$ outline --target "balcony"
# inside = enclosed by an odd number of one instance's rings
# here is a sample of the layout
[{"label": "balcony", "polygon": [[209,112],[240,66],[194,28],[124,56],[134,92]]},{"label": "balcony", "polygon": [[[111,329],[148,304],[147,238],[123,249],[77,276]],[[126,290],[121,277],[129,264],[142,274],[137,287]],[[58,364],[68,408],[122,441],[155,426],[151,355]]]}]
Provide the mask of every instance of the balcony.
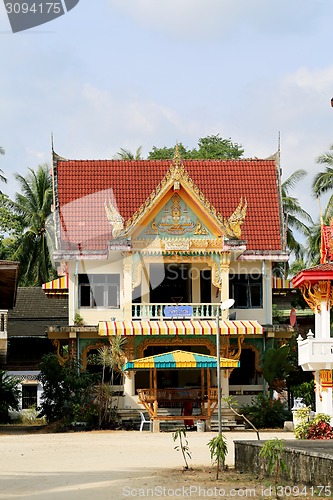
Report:
[{"label": "balcony", "polygon": [[[177,318],[202,319],[215,319],[217,314],[221,315],[220,304],[218,303],[182,303],[177,306],[183,308],[184,308],[184,315],[176,314],[173,316],[168,315],[169,318]],[[133,320],[165,319],[167,317],[164,313],[165,307],[176,307],[176,304],[164,303],[148,303],[144,304],[140,303],[141,304],[132,304],[132,316]],[[186,310],[191,313],[186,315]]]},{"label": "balcony", "polygon": [[299,364],[304,370],[309,371],[323,370],[327,369],[329,370],[333,369],[333,338],[326,339],[312,338],[308,336],[306,340],[298,339],[298,358]]}]

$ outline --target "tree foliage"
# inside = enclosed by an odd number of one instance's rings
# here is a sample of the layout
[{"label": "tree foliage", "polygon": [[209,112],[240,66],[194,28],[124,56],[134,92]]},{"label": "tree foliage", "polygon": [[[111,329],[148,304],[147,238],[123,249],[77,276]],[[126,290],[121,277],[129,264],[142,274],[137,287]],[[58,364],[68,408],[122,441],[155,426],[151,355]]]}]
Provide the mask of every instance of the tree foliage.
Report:
[{"label": "tree foliage", "polygon": [[115,159],[126,160],[138,160],[142,159],[142,146],[141,146],[135,151],[137,152],[133,153],[129,150],[124,148],[120,148],[120,151],[116,154]]},{"label": "tree foliage", "polygon": [[[238,159],[242,157],[244,150],[241,145],[232,142],[231,139],[224,139],[219,134],[213,135],[198,139],[198,148],[189,149],[181,143],[178,144],[179,153],[182,159]],[[148,154],[148,159],[160,160],[165,159],[172,159],[175,151],[174,147],[167,147],[157,148],[155,145]]]},{"label": "tree foliage", "polygon": [[52,239],[52,235],[53,231],[51,214],[52,196],[52,180],[49,171],[49,167],[45,164],[38,167],[37,171],[30,169],[26,177],[16,173],[15,177],[21,188],[21,193],[16,193],[14,202],[8,203],[11,209],[18,218],[23,228],[22,232],[16,241],[15,250],[11,258],[20,262],[20,286],[37,286],[50,280],[55,277],[55,272],[52,265],[49,246]]},{"label": "tree foliage", "polygon": [[288,358],[290,351],[290,346],[286,344],[287,345],[283,345],[276,349],[274,348],[270,348],[266,350],[263,365],[263,376],[267,383],[269,387],[268,386],[272,398],[273,391],[282,392],[286,387],[286,379],[293,367],[290,362]]},{"label": "tree foliage", "polygon": [[[319,197],[323,194],[332,190],[333,186],[333,145],[331,145],[328,152],[321,155],[317,158],[317,163],[325,165],[325,170],[321,172],[317,173],[314,179],[312,187],[314,196]],[[333,206],[333,194],[327,204]]]},{"label": "tree foliage", "polygon": [[43,392],[41,408],[41,416],[45,416],[48,423],[59,421],[63,421],[65,425],[70,423],[74,418],[74,413],[78,405],[82,407],[91,401],[93,388],[95,381],[95,377],[87,372],[80,373],[80,369],[76,362],[72,361],[68,361],[64,366],[60,365],[56,355],[52,354],[48,354],[44,356],[40,365],[40,373],[39,378],[43,387]]},{"label": "tree foliage", "polygon": [[8,423],[10,419],[8,414],[9,410],[14,410],[18,411],[19,409],[20,396],[21,392],[18,386],[18,380],[4,371],[0,370],[0,423]]},{"label": "tree foliage", "polygon": [[[0,169],[0,181],[1,181],[5,183],[7,183],[7,179],[8,178],[4,177],[2,169]],[[5,154],[5,152],[4,148],[0,146],[0,154],[3,155]],[[0,192],[1,194],[1,190]]]},{"label": "tree foliage", "polygon": [[307,174],[306,170],[299,169],[294,172],[283,182],[281,187],[283,211],[285,220],[286,232],[286,238],[287,248],[294,253],[296,259],[300,259],[304,252],[302,246],[295,237],[293,230],[295,230],[308,237],[310,233],[308,224],[313,224],[312,218],[301,206],[298,200],[290,195],[290,191],[295,187],[298,182],[304,178]]}]

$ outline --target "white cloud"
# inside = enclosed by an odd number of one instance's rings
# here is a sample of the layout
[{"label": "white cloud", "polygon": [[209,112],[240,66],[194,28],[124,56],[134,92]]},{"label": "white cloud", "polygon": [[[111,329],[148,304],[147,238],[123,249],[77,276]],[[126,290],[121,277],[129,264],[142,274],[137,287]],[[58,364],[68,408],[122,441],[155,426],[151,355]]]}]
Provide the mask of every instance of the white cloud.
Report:
[{"label": "white cloud", "polygon": [[283,84],[285,88],[292,86],[298,87],[300,89],[313,92],[322,92],[328,90],[332,90],[333,86],[333,66],[323,67],[324,68],[311,69],[306,67],[302,67],[293,73],[287,76],[284,80]]},{"label": "white cloud", "polygon": [[241,25],[250,31],[261,31],[265,33],[284,32],[305,32],[310,26],[315,29],[316,21],[323,13],[323,7],[330,6],[325,0],[307,0],[306,4],[303,0],[282,0],[275,2],[263,0],[145,0],[106,0],[113,11],[123,13],[135,20],[135,22],[168,32],[181,38],[189,36],[200,40],[203,37],[215,37],[238,30]]}]

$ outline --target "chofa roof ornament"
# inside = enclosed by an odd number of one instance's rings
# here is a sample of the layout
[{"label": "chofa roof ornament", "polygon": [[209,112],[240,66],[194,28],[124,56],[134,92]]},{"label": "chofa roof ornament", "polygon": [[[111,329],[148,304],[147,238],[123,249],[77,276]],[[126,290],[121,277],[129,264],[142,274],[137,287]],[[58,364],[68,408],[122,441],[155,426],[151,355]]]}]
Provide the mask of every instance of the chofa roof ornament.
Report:
[{"label": "chofa roof ornament", "polygon": [[117,208],[110,198],[109,200],[105,202],[105,209],[108,221],[109,221],[112,227],[112,235],[115,239],[116,238],[122,234],[124,227],[124,221],[123,217],[119,213]]}]

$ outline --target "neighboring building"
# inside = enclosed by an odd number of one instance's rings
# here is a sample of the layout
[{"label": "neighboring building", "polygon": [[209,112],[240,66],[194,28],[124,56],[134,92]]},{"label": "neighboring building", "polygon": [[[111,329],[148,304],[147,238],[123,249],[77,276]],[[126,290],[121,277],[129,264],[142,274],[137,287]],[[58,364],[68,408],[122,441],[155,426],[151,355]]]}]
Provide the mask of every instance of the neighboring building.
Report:
[{"label": "neighboring building", "polygon": [[[286,261],[289,254],[285,251],[278,155],[265,160],[181,160],[176,147],[175,159],[160,161],[138,160],[131,161],[113,160],[66,160],[54,154],[53,169],[56,239],[54,257],[68,275],[69,299],[68,326],[49,328],[49,337],[57,344],[59,357],[62,361],[62,348],[67,345],[70,355],[80,358],[83,370],[87,367],[88,355],[117,335],[127,336],[126,354],[128,361],[178,349],[216,356],[216,313],[221,314],[221,356],[240,360],[240,367],[222,377],[223,394],[236,394],[242,402],[250,402],[253,395],[263,391],[261,360],[265,346],[272,345],[274,337],[284,338],[291,335],[287,325],[280,328],[272,327],[272,267],[274,263]],[[157,382],[160,388],[195,386],[199,384],[200,370],[165,370],[158,373]],[[149,388],[149,373],[138,371],[125,378],[123,407],[138,407],[137,389]],[[228,311],[220,311],[220,304],[234,298],[235,302],[228,321]],[[75,325],[79,315],[84,320],[84,326]],[[212,373],[212,385],[216,384],[216,376]]]},{"label": "neighboring building", "polygon": [[39,373],[39,364],[43,355],[54,351],[54,347],[48,338],[47,333],[50,326],[55,324],[61,326],[68,325],[68,295],[62,295],[56,300],[50,299],[40,287],[18,287],[17,292],[16,303],[14,309],[5,314],[7,329],[7,343],[6,356],[1,365],[9,374],[17,377],[20,381],[22,392],[22,410],[39,405],[42,387],[37,378]]},{"label": "neighboring building", "polygon": [[16,299],[18,280],[19,264],[18,262],[6,261],[0,260],[0,370],[2,364],[5,362],[7,354],[7,316],[8,310],[14,307]]}]

